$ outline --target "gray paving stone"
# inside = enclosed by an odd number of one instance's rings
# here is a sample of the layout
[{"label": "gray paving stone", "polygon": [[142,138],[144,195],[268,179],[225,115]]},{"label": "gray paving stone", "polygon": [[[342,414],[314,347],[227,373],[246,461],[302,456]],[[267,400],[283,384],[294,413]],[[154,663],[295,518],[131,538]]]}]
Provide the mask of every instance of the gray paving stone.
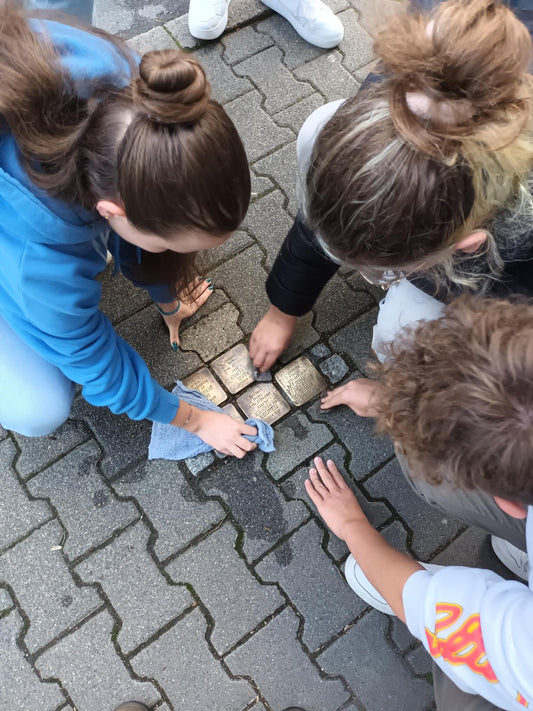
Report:
[{"label": "gray paving stone", "polygon": [[356,94],[359,86],[355,79],[341,64],[343,57],[338,51],[332,51],[296,69],[295,74],[299,79],[310,81],[324,96],[327,101],[333,101],[339,99],[346,99]]},{"label": "gray paving stone", "polygon": [[6,588],[0,588],[0,620],[3,613],[13,607],[14,603]]},{"label": "gray paving stone", "polygon": [[357,82],[362,85],[363,82],[369,73],[376,71],[377,59],[368,64],[354,71],[353,74]]},{"label": "gray paving stone", "polygon": [[47,503],[40,501],[31,501],[17,480],[12,466],[12,462],[16,452],[14,444],[7,439],[0,443],[0,488],[2,492],[0,499],[0,550],[10,545],[52,516],[52,512]]},{"label": "gray paving stone", "polygon": [[213,464],[215,460],[214,455],[210,452],[205,452],[193,457],[189,458],[185,460],[185,463],[191,473],[196,476],[202,471]]},{"label": "gray paving stone", "polygon": [[126,526],[140,516],[133,503],[118,501],[96,472],[96,462],[100,453],[93,441],[77,448],[29,482],[28,487],[32,495],[48,498],[55,508],[68,533],[63,550],[70,560],[74,560],[91,548],[102,543],[113,535],[117,530]]},{"label": "gray paving stone", "polygon": [[[148,647],[143,650],[131,660],[133,668],[140,675],[155,678],[159,681],[174,708],[190,711],[205,711],[205,709],[223,709],[227,711],[242,711],[256,696],[255,691],[243,680],[234,680],[229,677],[219,661],[214,658],[205,640],[207,623],[198,609],[187,615]],[[179,662],[187,659],[186,663]]]},{"label": "gray paving stone", "polygon": [[[148,529],[141,524],[137,524],[120,535],[109,545],[93,554],[76,567],[76,571],[86,583],[100,583],[108,599],[122,621],[122,626],[117,637],[118,644],[125,653],[129,654],[144,641],[153,635],[162,627],[180,614],[194,602],[186,587],[170,585],[159,571],[147,550],[147,545],[150,533]],[[147,600],[152,601],[147,611]],[[130,581],[130,585],[125,585],[125,581]]]},{"label": "gray paving stone", "polygon": [[275,14],[257,24],[257,30],[267,35],[275,41],[276,46],[282,50],[284,64],[291,70],[308,62],[323,54],[322,50],[308,43],[300,37],[288,22],[279,15]]},{"label": "gray paving stone", "polygon": [[264,34],[256,31],[253,27],[244,27],[238,31],[230,34],[225,34],[221,37],[221,41],[225,48],[223,56],[224,60],[232,64],[239,62],[252,56],[273,45],[274,43],[272,39]]},{"label": "gray paving stone", "polygon": [[237,76],[235,72],[222,60],[222,55],[223,47],[219,44],[210,44],[200,49],[196,50],[194,56],[202,65],[205,69],[212,88],[212,98],[222,103],[226,103],[252,90],[252,85],[248,79]]},{"label": "gray paving stone", "polygon": [[391,639],[401,652],[404,653],[414,645],[419,643],[417,639],[410,633],[405,623],[395,617],[390,618],[389,634]]},{"label": "gray paving stone", "polygon": [[150,706],[160,699],[160,695],[151,683],[134,680],[116,652],[112,640],[114,625],[113,619],[107,611],[102,611],[44,652],[35,663],[42,676],[61,679],[77,709],[84,711],[90,709],[110,709],[127,699],[135,699]]},{"label": "gray paving stone", "polygon": [[3,681],[0,685],[0,708],[12,711],[55,711],[60,704],[65,700],[57,683],[42,683],[26,659],[22,650],[18,647],[17,642],[22,633],[23,627],[23,621],[18,612],[13,611],[6,616],[0,617],[0,662],[1,674]]},{"label": "gray paving stone", "polygon": [[287,210],[291,216],[295,216],[298,210],[298,202],[296,194],[297,166],[296,160],[296,141],[294,141],[267,156],[254,164],[253,169],[257,174],[269,176],[282,190],[287,199]]},{"label": "gray paving stone", "polygon": [[22,477],[26,478],[49,465],[49,463],[73,449],[83,442],[89,439],[91,435],[87,427],[84,423],[69,419],[57,430],[53,434],[43,437],[25,437],[17,433],[13,434],[21,451],[16,461],[16,469]]},{"label": "gray paving stone", "polygon": [[123,469],[147,455],[151,432],[151,422],[145,420],[137,421],[131,419],[125,415],[114,415],[108,408],[92,406],[80,397],[75,399],[72,410],[72,417],[86,422],[98,441],[104,454],[100,467],[105,477],[109,479],[115,476]]},{"label": "gray paving stone", "polygon": [[304,621],[302,640],[311,650],[316,650],[354,620],[368,605],[351,591],[340,572],[324,552],[321,547],[323,532],[313,520],[298,530],[279,548],[275,552],[270,554],[256,566],[256,571],[263,580],[279,584],[302,616]]},{"label": "gray paving stone", "polygon": [[290,129],[278,127],[261,106],[262,98],[258,91],[251,91],[224,106],[228,114],[235,124],[243,141],[249,160],[253,162],[280,146],[294,139],[294,134]]},{"label": "gray paving stone", "polygon": [[419,498],[408,485],[396,458],[365,482],[365,487],[371,496],[378,498],[386,498],[413,533],[413,539],[411,547],[415,556],[420,560],[425,560],[459,532],[461,524],[452,518],[431,507]]},{"label": "gray paving stone", "polygon": [[154,543],[154,551],[162,561],[186,546],[198,536],[208,530],[224,518],[224,510],[217,502],[211,501],[201,503],[185,479],[178,465],[174,462],[156,460],[142,463],[113,483],[114,488],[120,495],[134,497],[152,524],[158,535]]},{"label": "gray paving stone", "polygon": [[150,51],[157,50],[178,49],[177,43],[162,26],[158,26],[147,31],[132,38],[127,42],[128,46],[140,55]]},{"label": "gray paving stone", "polygon": [[291,128],[297,134],[300,130],[305,120],[318,108],[324,104],[324,98],[320,93],[316,92],[304,98],[285,109],[273,115],[273,118],[279,126],[285,126]]},{"label": "gray paving stone", "polygon": [[329,340],[329,345],[334,352],[339,352],[347,355],[359,370],[366,375],[371,375],[367,365],[369,361],[374,360],[371,350],[372,340],[372,330],[376,322],[377,316],[377,309],[372,309],[349,323],[334,334]]},{"label": "gray paving stone", "polygon": [[228,348],[241,340],[244,334],[238,325],[239,313],[233,305],[228,303],[224,305],[214,313],[205,316],[193,325],[185,329],[182,333],[180,346],[182,350],[192,350],[197,352],[203,360],[207,362],[223,352]]},{"label": "gray paving stone", "polygon": [[30,620],[30,625],[25,638],[25,642],[30,652],[34,652],[52,640],[60,633],[78,623],[101,605],[102,601],[94,589],[77,587],[70,573],[60,550],[52,550],[54,546],[60,545],[64,534],[59,522],[53,521],[46,524],[0,557],[0,578],[9,584],[13,589],[14,593]]},{"label": "gray paving stone", "polygon": [[320,403],[316,402],[309,408],[308,413],[312,421],[325,423],[336,432],[338,438],[352,455],[349,468],[350,473],[358,480],[363,478],[378,466],[382,464],[394,454],[394,448],[391,440],[387,437],[374,435],[375,424],[373,418],[363,418],[358,416],[345,406],[341,406],[327,411],[320,410]]},{"label": "gray paving stone", "polygon": [[245,22],[249,23],[258,19],[266,14],[268,10],[263,3],[258,0],[232,0],[229,9],[228,24],[226,32],[230,31],[238,27]]},{"label": "gray paving stone", "polygon": [[8,435],[8,432],[0,424],[0,441],[4,440]]},{"label": "gray paving stone", "polygon": [[347,283],[355,291],[367,291],[374,299],[377,304],[384,299],[386,292],[383,288],[372,284],[365,280],[357,270],[353,270],[346,274],[344,267],[340,267],[339,273],[344,275]]},{"label": "gray paving stone", "polygon": [[[274,618],[245,643],[226,657],[226,661],[232,673],[252,676],[270,707],[277,709],[298,705],[302,706],[308,711],[335,711],[349,698],[340,681],[322,678],[296,638],[300,621],[290,609],[286,609]],[[274,668],[277,673],[271,673]]]},{"label": "gray paving stone", "polygon": [[267,275],[262,265],[263,257],[263,252],[256,244],[249,247],[220,266],[213,273],[214,283],[220,286],[229,296],[231,300],[240,311],[239,326],[245,334],[251,333],[270,305],[270,301],[266,295],[264,287]]},{"label": "gray paving stone", "polygon": [[365,291],[354,292],[341,277],[335,275],[327,284],[320,295],[314,308],[315,316],[314,326],[321,333],[331,333],[373,307],[375,302],[369,294]]},{"label": "gray paving stone", "polygon": [[228,651],[232,646],[284,603],[282,596],[274,586],[261,585],[249,572],[244,562],[233,548],[236,532],[232,526],[225,524],[194,547],[187,550],[167,566],[167,571],[174,581],[187,583],[191,585],[214,619],[214,627],[210,635],[210,640],[218,653],[222,654]]},{"label": "gray paving stone", "polygon": [[200,366],[201,362],[196,354],[187,352],[184,345],[183,337],[188,327],[185,321],[180,330],[180,349],[177,353],[171,349],[168,331],[161,317],[154,306],[150,305],[149,307],[137,313],[119,324],[116,330],[144,359],[152,376],[164,387],[170,387],[177,379],[182,380]]},{"label": "gray paving stone", "polygon": [[253,171],[251,175],[252,193],[252,201],[255,201],[258,197],[262,197],[267,193],[272,191],[276,188],[274,184],[269,178],[262,176],[257,176]]},{"label": "gray paving stone", "polygon": [[388,622],[387,616],[372,610],[332,644],[317,660],[328,674],[344,676],[358,699],[367,711],[388,711],[392,708],[399,709],[427,709],[433,697],[432,687],[425,681],[412,678],[402,663],[400,658],[387,643],[385,638]]},{"label": "gray paving stone", "polygon": [[405,657],[406,661],[409,666],[417,676],[424,676],[432,673],[432,661],[431,657],[422,645],[420,643],[416,648],[409,652]]},{"label": "gray paving stone", "polygon": [[335,354],[330,357],[321,363],[319,367],[322,373],[327,377],[330,382],[334,384],[339,382],[347,375],[349,368],[343,359],[339,355]]},{"label": "gray paving stone", "polygon": [[95,0],[95,4],[93,20],[94,24],[114,34],[118,33],[125,38],[133,37],[167,21],[178,15],[184,14],[188,8],[188,0],[175,0],[171,3],[164,0],[157,0],[151,3],[147,3],[143,0],[116,0],[111,3],[106,0]]},{"label": "gray paving stone", "polygon": [[408,551],[408,532],[404,526],[400,521],[396,520],[384,527],[381,531],[381,533],[390,544],[398,550],[406,552]]},{"label": "gray paving stone", "polygon": [[389,14],[393,14],[398,8],[400,4],[395,0],[350,0],[351,5],[359,12],[361,25],[373,36],[376,30]]},{"label": "gray paving stone", "polygon": [[[229,299],[222,289],[212,282],[214,285],[214,289],[208,299],[197,312],[183,322],[182,329],[189,327],[197,323],[206,316],[213,313],[229,302]],[[205,272],[205,278],[213,278],[211,273],[212,267],[207,264],[203,264],[200,271]]]},{"label": "gray paving stone", "polygon": [[469,527],[447,546],[445,550],[438,554],[432,562],[444,565],[454,565],[488,568],[495,569],[491,564],[495,559],[495,556],[486,556],[487,550],[490,546],[488,539],[488,534],[483,530],[473,527]]},{"label": "gray paving stone", "polygon": [[254,84],[264,96],[264,108],[270,114],[281,110],[301,99],[315,92],[313,88],[309,83],[297,81],[294,76],[285,66],[282,62],[282,51],[277,47],[270,47],[233,66],[236,75],[249,77]]},{"label": "gray paving stone", "polygon": [[[168,22],[166,22],[164,26],[167,31],[174,39],[181,48],[186,50],[194,48],[203,43],[191,35],[188,28],[188,14],[184,14]],[[185,0],[186,4],[186,9],[188,9],[188,0]]]},{"label": "gray paving stone", "polygon": [[[307,509],[299,502],[287,502],[279,490],[261,468],[262,455],[255,452],[242,460],[229,459],[220,467],[201,482],[201,486],[207,494],[221,496],[228,506],[239,527],[243,529],[242,551],[248,560],[252,561],[272,547],[275,542],[305,521],[309,515]],[[275,558],[282,564],[290,559],[290,550],[285,551],[283,557],[276,550]]]},{"label": "gray paving stone", "polygon": [[303,460],[309,459],[318,451],[327,445],[333,438],[332,434],[325,426],[313,423],[302,413],[298,412],[291,415],[275,428],[276,451],[268,455],[267,462],[267,468],[270,474],[276,479],[280,479],[297,466]]},{"label": "gray paving stone", "polygon": [[305,350],[310,347],[319,340],[319,335],[312,325],[314,316],[311,312],[297,319],[295,328],[289,344],[285,350],[280,356],[279,361],[284,365],[299,355]]},{"label": "gray paving stone", "polygon": [[342,65],[348,72],[353,73],[358,69],[370,63],[374,58],[372,37],[362,26],[359,22],[359,15],[354,9],[350,8],[342,12],[338,15],[344,26],[345,30],[344,37],[339,48],[344,57],[342,61]]},{"label": "gray paving stone", "polygon": [[310,349],[309,354],[310,358],[316,362],[318,362],[330,355],[331,355],[331,350],[324,344],[320,343]]},{"label": "gray paving stone", "polygon": [[[221,263],[238,253],[251,244],[253,240],[249,234],[240,228],[223,244],[215,248],[208,250],[202,254],[199,264],[200,268],[204,271],[206,276],[210,275],[210,270]],[[204,308],[221,292],[217,284],[213,281],[215,289],[213,295],[197,314],[200,316],[205,313]],[[270,190],[273,187],[271,183],[266,189]]]},{"label": "gray paving stone", "polygon": [[267,251],[266,264],[267,269],[271,267],[287,234],[293,223],[293,219],[284,209],[284,196],[278,189],[251,204],[245,220],[245,225],[255,237],[259,243]]},{"label": "gray paving stone", "polygon": [[136,287],[126,278],[120,273],[113,277],[114,262],[107,266],[105,271],[98,275],[97,279],[102,284],[102,297],[99,304],[100,308],[107,317],[115,324],[123,320],[151,303],[151,298],[144,289]]}]

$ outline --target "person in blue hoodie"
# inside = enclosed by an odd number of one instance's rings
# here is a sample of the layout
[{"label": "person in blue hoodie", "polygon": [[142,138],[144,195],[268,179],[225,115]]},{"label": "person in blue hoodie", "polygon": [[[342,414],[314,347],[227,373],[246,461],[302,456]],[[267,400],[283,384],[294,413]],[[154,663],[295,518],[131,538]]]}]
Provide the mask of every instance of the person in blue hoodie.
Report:
[{"label": "person in blue hoodie", "polygon": [[[221,452],[241,457],[255,446],[243,436],[256,434],[255,429],[220,413],[205,412],[177,399],[153,380],[143,360],[116,332],[99,308],[102,287],[95,277],[105,268],[108,248],[126,275],[148,288],[170,328],[176,328],[176,320],[205,300],[209,286],[202,280],[190,292],[192,253],[222,244],[241,223],[250,200],[250,174],[244,149],[235,127],[221,106],[210,98],[210,88],[203,69],[192,57],[176,50],[146,53],[140,61],[118,42],[102,30],[82,30],[43,17],[29,19],[20,4],[7,0],[0,4],[0,74],[0,380],[0,424],[26,436],[42,436],[55,430],[68,416],[76,382],[87,402],[136,419],[148,419],[185,428]],[[189,293],[188,303],[181,304],[177,294]]]}]

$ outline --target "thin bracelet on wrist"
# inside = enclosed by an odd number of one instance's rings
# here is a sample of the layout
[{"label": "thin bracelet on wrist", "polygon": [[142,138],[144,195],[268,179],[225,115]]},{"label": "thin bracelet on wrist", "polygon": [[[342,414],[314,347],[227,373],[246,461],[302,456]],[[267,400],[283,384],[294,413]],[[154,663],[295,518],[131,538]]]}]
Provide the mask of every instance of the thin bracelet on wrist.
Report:
[{"label": "thin bracelet on wrist", "polygon": [[159,306],[156,302],[155,305],[160,314],[164,316],[171,316],[175,314],[179,311],[181,304],[180,300],[178,298],[178,302],[176,308],[170,311],[165,311],[159,307]]},{"label": "thin bracelet on wrist", "polygon": [[189,423],[192,416],[193,411],[193,407],[191,404],[190,407],[189,413],[187,417],[182,426],[183,427],[185,427]]}]

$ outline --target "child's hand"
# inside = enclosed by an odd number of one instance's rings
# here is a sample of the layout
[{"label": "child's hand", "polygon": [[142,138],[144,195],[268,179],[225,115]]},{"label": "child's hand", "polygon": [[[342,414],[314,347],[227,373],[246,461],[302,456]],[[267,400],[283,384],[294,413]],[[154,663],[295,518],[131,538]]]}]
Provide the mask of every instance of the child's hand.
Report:
[{"label": "child's hand", "polygon": [[264,316],[259,322],[252,333],[249,346],[249,353],[255,367],[262,372],[269,370],[288,344],[295,328],[296,318],[282,312],[274,306],[271,306]]},{"label": "child's hand", "polygon": [[[162,315],[164,321],[169,331],[170,342],[173,350],[177,351],[180,343],[179,330],[182,321],[193,315],[207,300],[213,294],[213,287],[210,279],[204,279],[198,276],[184,291],[179,294],[180,305],[178,311],[169,316]],[[173,312],[178,303],[176,299],[174,302],[156,304],[162,312]]]},{"label": "child's hand", "polygon": [[364,417],[373,417],[375,414],[375,410],[372,404],[379,393],[380,384],[375,381],[363,378],[351,380],[351,381],[329,392],[321,401],[321,409],[329,409],[344,404],[351,408],[357,414]]},{"label": "child's hand", "polygon": [[342,540],[346,540],[349,530],[354,524],[363,523],[370,525],[367,518],[363,512],[353,493],[346,483],[333,462],[329,459],[326,467],[321,459],[318,457],[314,459],[317,469],[311,468],[309,472],[311,478],[305,481],[306,490],[321,516],[329,528]]}]

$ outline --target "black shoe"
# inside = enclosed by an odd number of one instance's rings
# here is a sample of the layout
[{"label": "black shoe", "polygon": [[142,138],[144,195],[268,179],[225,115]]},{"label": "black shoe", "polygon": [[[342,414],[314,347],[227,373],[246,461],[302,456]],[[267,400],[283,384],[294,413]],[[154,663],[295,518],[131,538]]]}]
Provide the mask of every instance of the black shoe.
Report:
[{"label": "black shoe", "polygon": [[144,704],[140,702],[134,701],[128,701],[116,707],[114,711],[150,711],[149,707]]}]

